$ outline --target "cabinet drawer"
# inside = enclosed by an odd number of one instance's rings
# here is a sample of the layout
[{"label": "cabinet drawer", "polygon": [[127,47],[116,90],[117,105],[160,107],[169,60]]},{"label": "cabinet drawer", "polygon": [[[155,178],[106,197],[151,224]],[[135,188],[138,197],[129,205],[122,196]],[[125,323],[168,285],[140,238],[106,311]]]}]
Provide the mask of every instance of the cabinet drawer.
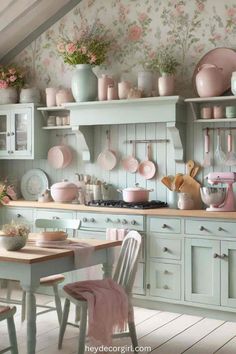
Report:
[{"label": "cabinet drawer", "polygon": [[185,225],[185,230],[186,234],[195,234],[207,236],[217,236],[232,237],[236,237],[236,233],[235,231],[236,227],[236,223],[230,222],[225,221],[225,222],[214,220],[215,221],[195,220],[186,220]]},{"label": "cabinet drawer", "polygon": [[180,233],[181,227],[180,221],[179,219],[165,218],[167,219],[159,218],[150,218],[149,220],[150,230],[151,232],[166,233]]},{"label": "cabinet drawer", "polygon": [[144,217],[140,215],[131,215],[113,214],[91,213],[87,213],[77,212],[77,218],[81,219],[82,223],[82,228],[97,228],[101,229],[112,228],[118,228],[133,229],[139,231],[145,230],[144,229]]},{"label": "cabinet drawer", "polygon": [[157,237],[153,237],[153,235],[150,239],[150,257],[161,258],[167,259],[180,260],[181,258],[181,240],[163,238]]},{"label": "cabinet drawer", "polygon": [[23,208],[19,209],[13,208],[7,208],[5,212],[5,216],[3,219],[4,223],[8,223],[12,221],[13,220],[18,223],[24,223],[28,224],[32,226],[34,222],[33,217],[33,213],[32,209],[27,209]]},{"label": "cabinet drawer", "polygon": [[37,208],[36,213],[36,217],[37,219],[41,218],[46,219],[73,219],[75,218],[75,214],[72,210],[72,212],[68,212],[57,210],[38,210]]},{"label": "cabinet drawer", "polygon": [[152,262],[151,260],[150,265],[150,295],[179,300],[181,291],[180,292],[181,286],[181,266],[177,264],[169,264],[157,262]]}]

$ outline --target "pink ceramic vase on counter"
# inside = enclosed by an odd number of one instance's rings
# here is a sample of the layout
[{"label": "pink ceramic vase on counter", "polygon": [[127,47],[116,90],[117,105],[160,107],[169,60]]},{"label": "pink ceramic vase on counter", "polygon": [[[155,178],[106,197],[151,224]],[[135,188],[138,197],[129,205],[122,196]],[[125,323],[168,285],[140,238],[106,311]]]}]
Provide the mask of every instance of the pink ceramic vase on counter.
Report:
[{"label": "pink ceramic vase on counter", "polygon": [[203,64],[198,68],[198,72],[196,76],[196,86],[198,94],[201,97],[210,97],[217,96],[221,95],[224,91],[224,81],[222,70],[222,68],[218,68],[216,65],[212,64]]}]

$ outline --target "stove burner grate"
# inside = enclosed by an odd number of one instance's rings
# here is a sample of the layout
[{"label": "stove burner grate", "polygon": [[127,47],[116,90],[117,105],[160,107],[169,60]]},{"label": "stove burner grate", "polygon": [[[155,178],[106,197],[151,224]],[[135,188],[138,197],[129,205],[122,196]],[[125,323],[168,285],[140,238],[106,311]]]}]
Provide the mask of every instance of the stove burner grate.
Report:
[{"label": "stove burner grate", "polygon": [[135,202],[131,203],[125,202],[121,200],[92,200],[85,205],[90,206],[105,207],[122,208],[141,209],[152,209],[159,208],[168,207],[168,204],[164,202],[158,200],[154,200],[146,202]]}]

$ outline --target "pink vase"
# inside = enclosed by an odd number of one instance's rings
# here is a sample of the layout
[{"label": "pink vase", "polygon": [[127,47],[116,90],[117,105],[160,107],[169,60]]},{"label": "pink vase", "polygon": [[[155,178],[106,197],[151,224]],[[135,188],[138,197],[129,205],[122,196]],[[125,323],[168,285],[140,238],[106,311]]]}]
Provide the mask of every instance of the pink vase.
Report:
[{"label": "pink vase", "polygon": [[159,95],[162,96],[169,96],[174,94],[175,86],[175,76],[173,75],[166,74],[162,74],[162,76],[158,78],[158,83]]},{"label": "pink vase", "polygon": [[107,75],[103,74],[101,78],[98,79],[98,100],[100,101],[107,100],[107,96],[108,86],[113,84],[114,82],[112,78]]},{"label": "pink vase", "polygon": [[222,69],[213,64],[203,64],[198,68],[198,72],[196,76],[196,88],[199,96],[202,97],[206,97],[221,96],[224,91],[224,79]]}]

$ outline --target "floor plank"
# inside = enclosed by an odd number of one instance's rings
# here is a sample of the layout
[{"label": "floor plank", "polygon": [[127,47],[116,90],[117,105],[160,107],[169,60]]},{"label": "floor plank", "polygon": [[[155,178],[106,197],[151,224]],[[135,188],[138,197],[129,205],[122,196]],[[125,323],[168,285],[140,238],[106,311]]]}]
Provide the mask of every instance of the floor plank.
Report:
[{"label": "floor plank", "polygon": [[222,349],[221,347],[217,352],[214,353],[219,354],[235,354],[236,352],[236,335],[235,337],[230,340],[230,341],[223,345]]}]

